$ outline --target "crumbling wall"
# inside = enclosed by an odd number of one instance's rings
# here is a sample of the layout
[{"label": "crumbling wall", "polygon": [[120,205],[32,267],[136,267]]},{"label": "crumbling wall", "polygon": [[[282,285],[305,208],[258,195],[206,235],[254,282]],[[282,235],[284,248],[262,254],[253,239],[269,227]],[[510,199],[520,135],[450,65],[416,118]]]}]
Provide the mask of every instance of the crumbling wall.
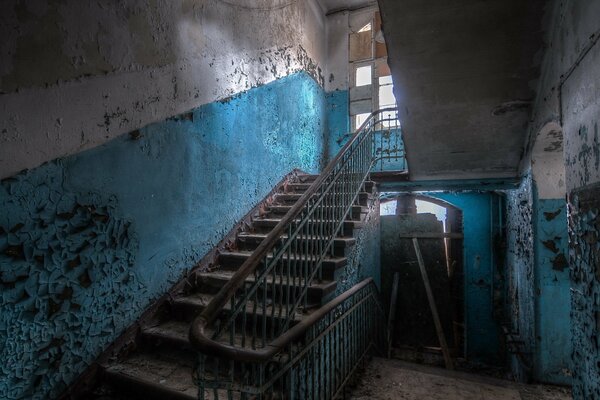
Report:
[{"label": "crumbling wall", "polygon": [[138,237],[130,219],[124,216],[118,199],[114,196],[98,192],[75,191],[66,186],[65,165],[59,161],[3,181],[0,188],[0,397],[4,399],[38,398],[55,397],[65,385],[85,369],[100,350],[112,341],[116,332],[122,331],[131,320],[131,312],[144,306],[137,295],[146,289],[139,280],[135,265],[139,247]]},{"label": "crumbling wall", "polygon": [[600,247],[600,190],[597,186],[591,189],[586,189],[572,193],[570,197],[569,212],[570,246],[570,272],[572,283],[571,316],[572,320],[573,352],[573,390],[576,398],[585,399],[593,399],[600,398],[600,376],[598,372],[600,368]]},{"label": "crumbling wall", "polygon": [[8,0],[0,3],[0,114],[0,179],[13,175],[23,169],[36,167],[44,162],[92,148],[127,132],[300,71],[308,71],[323,85],[323,67],[325,56],[325,19],[316,0],[300,1],[276,0],[175,0],[167,2],[154,0],[127,0],[118,2],[103,0],[82,1]]},{"label": "crumbling wall", "polygon": [[598,43],[600,39],[600,0],[574,2],[556,0],[551,3],[552,12],[548,19],[547,49],[544,59],[530,126],[530,134],[533,138],[547,122],[554,122],[562,128],[564,139],[564,155],[566,191],[569,199],[569,255],[571,306],[571,330],[573,338],[573,392],[575,400],[600,397],[600,352],[596,338],[600,333],[598,312],[600,307],[596,293],[600,283],[595,272],[598,261],[593,256],[594,240],[598,232],[592,205],[586,210],[581,209],[581,202],[577,200],[579,193],[591,190],[600,180],[600,139],[597,126],[600,113],[600,47]]},{"label": "crumbling wall", "polygon": [[536,380],[548,383],[563,384],[571,384],[571,351],[570,287],[568,257],[568,242],[567,205],[565,199],[540,199],[535,195],[534,210],[535,292],[536,318],[535,334],[536,340],[534,366],[534,376]]},{"label": "crumbling wall", "polygon": [[533,194],[531,173],[523,179],[518,189],[507,192],[507,224],[506,228],[507,242],[506,273],[507,284],[506,305],[504,327],[509,335],[506,339],[510,369],[515,379],[519,381],[526,381],[530,379],[533,365],[533,354],[535,343],[535,322],[534,263],[533,212]]},{"label": "crumbling wall", "polygon": [[298,73],[223,101],[212,103],[121,136],[97,148],[52,162],[2,181],[0,190],[0,399],[54,398],[156,298],[164,293],[192,267],[287,173],[297,167],[313,174],[319,170],[324,139],[325,95],[320,85],[307,73]]},{"label": "crumbling wall", "polygon": [[381,289],[381,254],[380,247],[381,233],[380,228],[381,220],[379,214],[379,202],[378,193],[375,193],[368,207],[368,211],[364,218],[361,228],[355,232],[356,244],[352,247],[347,255],[348,260],[347,265],[336,274],[336,278],[338,282],[335,293],[336,296],[341,294],[363,280],[372,277],[377,287]]}]

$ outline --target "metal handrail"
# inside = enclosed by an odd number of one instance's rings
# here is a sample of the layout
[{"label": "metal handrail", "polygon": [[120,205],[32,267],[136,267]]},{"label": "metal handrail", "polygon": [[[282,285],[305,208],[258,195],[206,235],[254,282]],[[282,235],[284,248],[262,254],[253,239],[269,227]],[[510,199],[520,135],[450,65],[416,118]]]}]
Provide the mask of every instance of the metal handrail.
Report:
[{"label": "metal handrail", "polygon": [[[201,354],[194,371],[194,378],[198,386],[198,399],[205,399],[208,392],[210,398],[239,398],[243,400],[255,399],[259,400],[278,398],[310,398],[328,400],[338,398],[358,366],[373,349],[382,355],[386,354],[384,311],[379,296],[377,288],[372,278],[368,278],[340,295],[284,334],[274,344],[281,348],[279,352],[271,350],[272,356],[268,359],[257,362],[247,362],[236,360],[223,360],[219,357],[211,357]],[[297,368],[307,362],[312,362],[313,368]]]},{"label": "metal handrail", "polygon": [[[293,340],[306,325],[301,322],[269,343],[265,343],[262,348],[249,349],[228,344],[215,340],[216,334],[211,337],[207,336],[207,329],[218,317],[225,306],[231,301],[232,308],[237,307],[237,313],[245,304],[235,303],[235,295],[244,285],[248,277],[256,271],[261,262],[269,257],[272,250],[284,232],[291,229],[292,224],[307,206],[310,200],[320,191],[322,197],[334,183],[341,170],[334,174],[338,167],[349,159],[349,150],[356,144],[360,144],[375,132],[376,125],[382,121],[375,118],[381,115],[398,112],[394,107],[373,112],[313,183],[253,252],[250,256],[212,299],[200,315],[196,317],[192,323],[189,334],[189,340],[193,347],[206,355],[222,357],[226,359],[253,362],[261,362],[269,359],[278,352],[288,341]],[[381,158],[376,155],[372,145],[371,158],[364,177],[358,177],[361,186],[372,167]],[[345,210],[340,221],[335,221],[331,235],[335,238],[349,210]],[[307,288],[317,272],[315,269],[305,280],[305,287],[300,295],[305,297]],[[300,300],[297,300],[286,317],[295,312]],[[358,193],[358,189],[355,193],[349,195],[353,203]],[[330,244],[323,246],[323,256],[328,251]],[[316,261],[318,270],[323,259]],[[312,316],[306,320],[314,321]],[[315,204],[322,200],[317,198]],[[233,312],[233,319],[237,315]]]}]

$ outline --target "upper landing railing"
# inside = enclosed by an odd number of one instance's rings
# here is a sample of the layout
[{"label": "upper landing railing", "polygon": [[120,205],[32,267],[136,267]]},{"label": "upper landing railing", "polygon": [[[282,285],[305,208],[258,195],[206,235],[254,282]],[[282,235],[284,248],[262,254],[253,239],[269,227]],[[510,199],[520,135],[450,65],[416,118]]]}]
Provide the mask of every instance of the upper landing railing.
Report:
[{"label": "upper landing railing", "polygon": [[[203,354],[230,360],[261,363],[269,360],[287,344],[275,341],[289,329],[301,309],[308,307],[308,291],[313,281],[322,279],[322,265],[325,258],[333,253],[333,244],[336,237],[344,234],[344,222],[372,170],[389,170],[393,164],[405,169],[404,149],[402,145],[400,125],[397,118],[397,109],[391,108],[373,112],[290,210],[260,244],[252,254],[212,299],[200,315],[195,318],[190,329],[190,343]],[[227,305],[227,313],[221,313]]]}]

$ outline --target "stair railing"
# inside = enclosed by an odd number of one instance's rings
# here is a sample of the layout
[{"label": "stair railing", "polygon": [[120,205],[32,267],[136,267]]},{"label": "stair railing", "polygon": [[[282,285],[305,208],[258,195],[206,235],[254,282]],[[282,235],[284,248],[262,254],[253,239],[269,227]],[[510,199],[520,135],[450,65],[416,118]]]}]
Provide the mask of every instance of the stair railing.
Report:
[{"label": "stair railing", "polygon": [[365,356],[374,349],[380,354],[386,354],[385,344],[385,314],[380,302],[378,290],[372,278],[367,278],[312,313],[275,340],[266,348],[258,350],[261,361],[233,361],[224,362],[220,358],[203,356],[195,373],[199,388],[199,399],[222,398],[247,400],[252,399],[301,399],[326,400],[340,398],[349,380],[355,378],[355,372],[365,360]]},{"label": "stair railing", "polygon": [[[254,362],[262,362],[270,359],[274,341],[295,323],[301,311],[311,307],[310,290],[313,282],[321,282],[323,277],[322,264],[326,258],[333,255],[333,245],[335,238],[346,233],[347,216],[360,193],[369,174],[376,164],[404,158],[404,150],[399,146],[385,146],[385,141],[389,143],[401,143],[400,139],[390,139],[395,135],[400,135],[396,108],[390,108],[373,112],[311,185],[230,279],[213,298],[191,325],[189,337],[192,346],[203,354],[231,360]],[[221,312],[228,306],[226,314]]]}]

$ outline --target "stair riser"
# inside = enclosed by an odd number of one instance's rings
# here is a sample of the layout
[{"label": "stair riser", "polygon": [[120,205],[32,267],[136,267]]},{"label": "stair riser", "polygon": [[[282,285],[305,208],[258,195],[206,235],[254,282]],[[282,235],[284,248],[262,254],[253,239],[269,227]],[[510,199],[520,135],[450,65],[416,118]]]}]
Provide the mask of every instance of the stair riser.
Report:
[{"label": "stair riser", "polygon": [[[172,318],[183,321],[192,322],[195,317],[203,311],[204,307],[187,303],[179,303],[173,305],[173,309]],[[270,331],[273,321],[277,327],[284,317],[279,315],[277,311],[272,318],[270,308],[267,308],[267,329]],[[250,329],[254,316],[252,310],[247,310],[245,313],[247,328]],[[260,325],[261,324],[263,311],[261,306],[258,305],[256,315]],[[147,336],[147,340],[153,340],[159,345],[162,339],[153,336]],[[176,341],[172,343],[174,347],[181,346],[189,347],[189,344]],[[240,313],[237,318],[239,328],[243,322],[243,313]],[[251,331],[246,331],[248,337],[250,337],[252,333]],[[299,320],[292,322],[294,326]]]},{"label": "stair riser", "polygon": [[[323,297],[327,294],[335,290],[336,282],[333,282],[325,288],[319,287],[308,287],[308,302],[312,304],[320,304]],[[227,281],[218,277],[213,277],[204,280],[202,286],[202,291],[206,293],[212,293],[216,294],[218,291]],[[284,285],[278,284],[274,285],[277,293],[281,290],[287,291],[287,286],[284,282]],[[269,283],[267,290],[267,295],[269,297],[273,286]],[[259,299],[263,294],[263,290],[259,288],[258,293]],[[299,292],[300,288],[297,286],[293,284],[290,288],[292,291],[295,287]]]},{"label": "stair riser", "polygon": [[[314,180],[304,182],[292,183],[286,185],[285,190],[286,193],[303,193],[310,188],[310,187],[314,182]],[[372,192],[375,182],[371,181],[366,181],[363,186],[363,191],[368,192]]]},{"label": "stair riser", "polygon": [[[300,198],[302,194],[296,193],[288,193],[286,194],[279,194],[275,196],[274,203],[276,205],[282,205],[287,206],[295,204]],[[369,193],[365,192],[360,192],[357,198],[356,205],[366,206],[369,195]]]},{"label": "stair riser", "polygon": [[[286,215],[286,214],[291,208],[291,206],[274,206],[269,208],[267,214],[267,218],[279,219]],[[360,220],[361,214],[363,210],[362,206],[357,205],[352,207],[351,215],[348,219],[357,221]]]},{"label": "stair riser", "polygon": [[[267,220],[269,221],[261,220],[255,220],[252,225],[252,230],[257,233],[268,233],[273,230],[276,225],[277,225],[277,221]],[[343,232],[337,233],[341,236],[353,236],[354,229],[360,227],[360,223],[353,221],[345,221],[343,225]],[[315,230],[319,229],[316,226]],[[311,225],[309,224],[309,230]]]},{"label": "stair riser", "polygon": [[[237,242],[237,248],[242,251],[252,251],[256,249],[263,239],[259,238],[242,238],[238,237]],[[353,246],[355,242],[343,241],[334,241],[334,250],[333,255],[337,257],[343,257],[347,255],[349,251]]]},{"label": "stair riser", "polygon": [[[284,272],[287,276],[288,270],[290,275],[291,276],[303,276],[307,266],[302,264],[300,260],[290,262],[288,267],[288,261],[284,260],[278,263],[277,269],[280,273],[282,267]],[[221,268],[225,270],[236,271],[245,262],[247,258],[243,257],[227,256],[221,255],[219,261]],[[325,260],[322,264],[323,279],[329,279],[333,278],[333,273],[338,269],[344,267],[347,263],[347,259],[339,259],[335,261],[331,261]],[[258,268],[261,268],[263,264],[261,263]]]}]

